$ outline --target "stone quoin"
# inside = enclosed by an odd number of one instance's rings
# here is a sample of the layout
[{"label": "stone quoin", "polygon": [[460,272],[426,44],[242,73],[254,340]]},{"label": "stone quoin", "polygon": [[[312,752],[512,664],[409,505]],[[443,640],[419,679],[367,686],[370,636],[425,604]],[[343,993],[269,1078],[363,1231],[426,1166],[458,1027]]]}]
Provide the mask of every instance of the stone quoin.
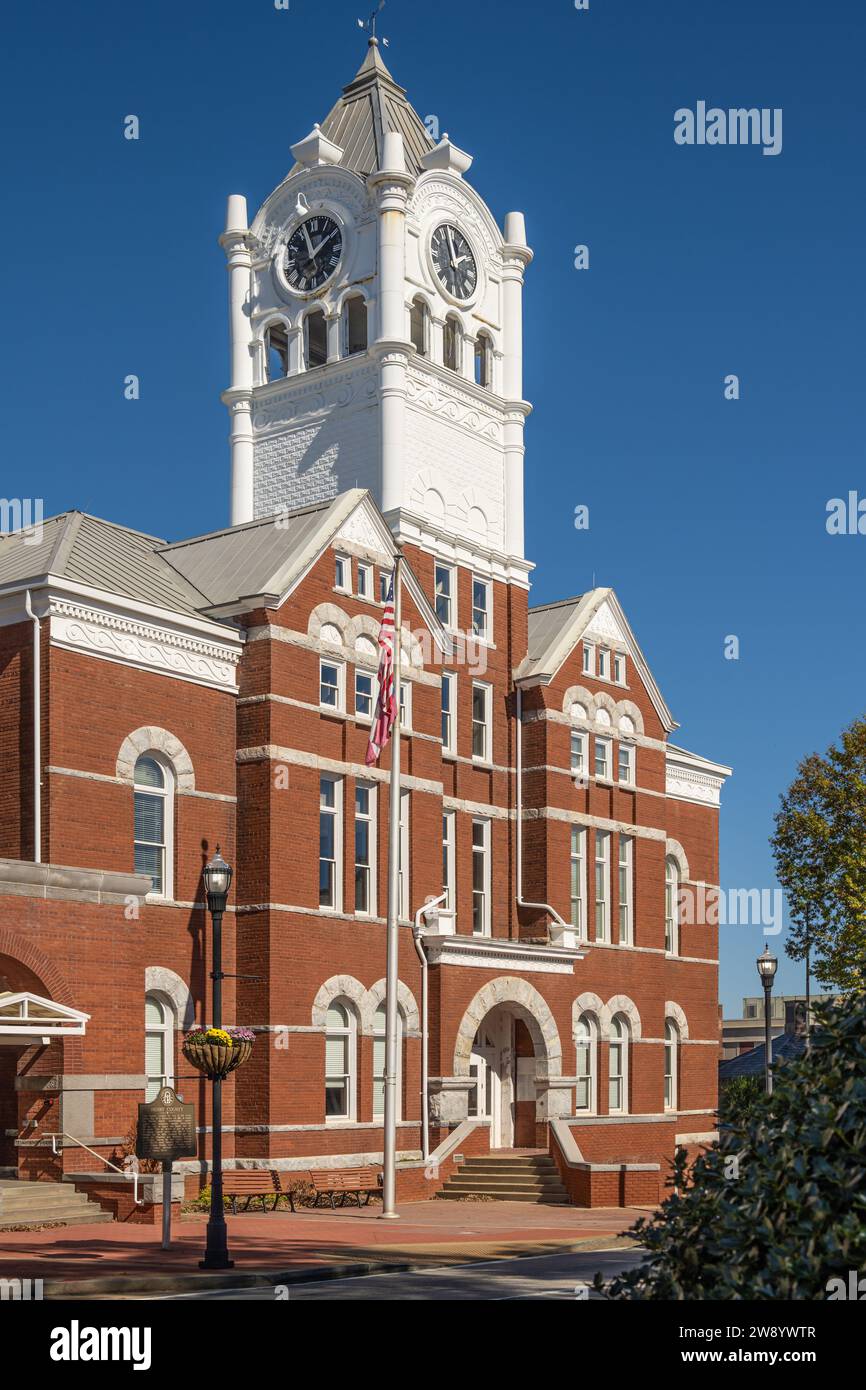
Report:
[{"label": "stone quoin", "polygon": [[731,770],[670,742],[677,727],[615,593],[608,587],[532,608],[523,519],[524,430],[522,300],[532,254],[520,212],[499,225],[466,176],[473,160],[446,135],[435,144],[371,39],[363,65],[325,120],[291,148],[295,163],[252,220],[233,194],[223,235],[229,280],[231,509],[226,530],[170,542],[76,511],[43,520],[39,536],[0,538],[0,1179],[72,1180],[123,1219],[143,1219],[127,1184],[103,1164],[129,1156],[138,1105],[169,1084],[196,1106],[199,1154],[176,1165],[190,1194],[206,1182],[210,1141],[207,1084],[182,1058],[182,1031],[209,1020],[210,931],[200,872],[218,844],[235,871],[224,929],[224,1020],[259,1033],[250,1061],[224,1085],[224,1165],[306,1176],[310,1169],[382,1162],[389,755],[366,767],[385,582],[399,545],[406,556],[401,667],[404,679],[400,930],[398,1199],[433,1196],[454,1171],[454,1154],[547,1150],[573,1203],[600,1205],[656,1201],[677,1146],[697,1147],[714,1137],[718,1046],[718,927],[677,918],[680,889],[717,887],[720,788]]}]

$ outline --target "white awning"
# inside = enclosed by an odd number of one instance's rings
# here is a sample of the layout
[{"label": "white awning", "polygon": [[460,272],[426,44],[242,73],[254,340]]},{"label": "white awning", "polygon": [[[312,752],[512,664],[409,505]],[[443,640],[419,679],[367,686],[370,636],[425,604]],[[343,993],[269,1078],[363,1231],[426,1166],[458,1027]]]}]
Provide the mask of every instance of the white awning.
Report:
[{"label": "white awning", "polygon": [[91,1015],[28,992],[0,993],[0,1045],[46,1044],[56,1037],[84,1035]]}]

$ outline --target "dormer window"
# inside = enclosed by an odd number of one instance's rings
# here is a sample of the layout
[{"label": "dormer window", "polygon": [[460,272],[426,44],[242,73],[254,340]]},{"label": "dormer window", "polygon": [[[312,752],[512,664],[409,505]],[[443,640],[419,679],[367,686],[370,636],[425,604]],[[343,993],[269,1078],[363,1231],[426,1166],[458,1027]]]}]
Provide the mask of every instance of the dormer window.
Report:
[{"label": "dormer window", "polygon": [[308,370],[326,364],[328,358],[327,325],[324,312],[320,309],[316,309],[308,313],[304,321],[304,343],[305,365]]},{"label": "dormer window", "polygon": [[457,373],[461,372],[462,330],[459,319],[454,315],[449,315],[446,319],[444,329],[444,342],[443,361],[445,368]]},{"label": "dormer window", "polygon": [[418,356],[425,358],[428,354],[428,344],[429,312],[425,301],[419,297],[413,301],[410,312],[410,338]]},{"label": "dormer window", "polygon": [[493,345],[488,333],[481,332],[475,340],[475,378],[476,384],[486,389],[493,389]]},{"label": "dormer window", "polygon": [[367,304],[362,295],[352,295],[345,303],[343,313],[344,348],[346,357],[366,352],[368,344]]}]

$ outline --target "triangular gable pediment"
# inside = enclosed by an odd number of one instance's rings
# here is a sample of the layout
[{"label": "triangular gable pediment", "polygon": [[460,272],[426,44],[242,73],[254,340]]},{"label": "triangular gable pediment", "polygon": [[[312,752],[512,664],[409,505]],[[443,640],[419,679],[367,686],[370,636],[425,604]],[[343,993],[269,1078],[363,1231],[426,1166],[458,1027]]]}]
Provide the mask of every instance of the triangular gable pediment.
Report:
[{"label": "triangular gable pediment", "polygon": [[605,599],[598,607],[581,635],[584,639],[591,637],[628,646],[629,642],[625,628],[618,620],[609,601]]},{"label": "triangular gable pediment", "polygon": [[32,1036],[83,1035],[91,1015],[81,1011],[26,991],[15,993],[0,993],[0,1036],[11,1034],[26,1037]]}]

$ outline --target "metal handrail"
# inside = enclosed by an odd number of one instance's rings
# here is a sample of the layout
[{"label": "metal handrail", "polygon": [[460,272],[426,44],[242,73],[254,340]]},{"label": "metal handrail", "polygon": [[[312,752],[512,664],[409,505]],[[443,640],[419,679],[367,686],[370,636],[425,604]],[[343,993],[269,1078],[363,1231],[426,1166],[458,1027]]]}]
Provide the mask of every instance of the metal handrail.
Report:
[{"label": "metal handrail", "polygon": [[50,1133],[45,1136],[51,1138],[52,1151],[55,1156],[59,1156],[60,1152],[57,1147],[57,1139],[66,1139],[85,1150],[99,1161],[103,1163],[124,1178],[133,1182],[133,1197],[135,1205],[144,1205],[144,1201],[138,1198],[138,1183],[140,1175],[138,1171],[126,1172],[92,1149],[76,1137],[64,1131]]}]

